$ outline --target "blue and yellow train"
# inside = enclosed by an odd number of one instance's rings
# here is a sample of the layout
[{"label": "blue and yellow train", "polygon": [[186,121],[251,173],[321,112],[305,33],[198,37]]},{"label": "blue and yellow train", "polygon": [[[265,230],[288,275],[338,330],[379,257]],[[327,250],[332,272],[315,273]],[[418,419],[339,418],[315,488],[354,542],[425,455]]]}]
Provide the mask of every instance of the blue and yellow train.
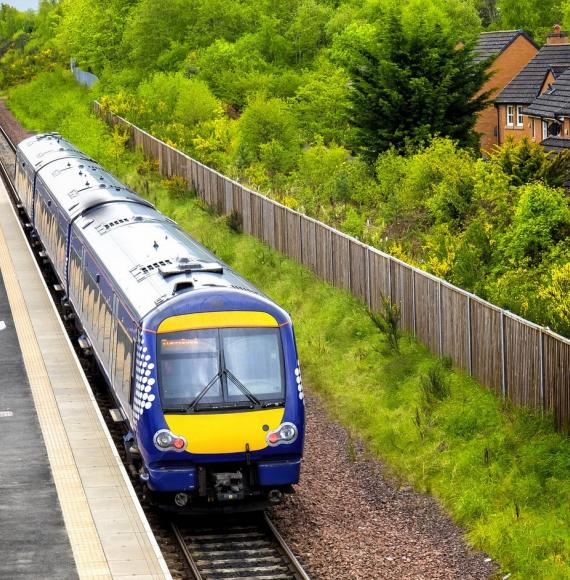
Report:
[{"label": "blue and yellow train", "polygon": [[304,395],[293,330],[289,315],[190,237],[173,222],[56,133],[33,136],[19,143],[16,160],[16,188],[22,205],[49,258],[83,334],[82,345],[91,350],[110,387],[128,429],[125,439],[129,461],[162,508],[198,511],[213,508],[251,509],[278,502],[299,479],[304,437]]}]

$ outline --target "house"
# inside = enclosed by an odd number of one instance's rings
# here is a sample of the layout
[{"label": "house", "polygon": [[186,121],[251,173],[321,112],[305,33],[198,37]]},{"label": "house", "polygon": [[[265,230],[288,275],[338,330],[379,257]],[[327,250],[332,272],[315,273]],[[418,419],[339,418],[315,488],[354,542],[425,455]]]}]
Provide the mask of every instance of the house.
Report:
[{"label": "house", "polygon": [[[540,49],[523,30],[486,32],[480,34],[475,49],[475,59],[477,63],[495,56],[490,68],[492,76],[482,88],[481,93],[491,91],[492,96],[497,95],[530,61]],[[493,103],[479,114],[475,129],[481,136],[481,146],[482,150],[488,150],[498,143],[499,130],[497,112]]]},{"label": "house", "polygon": [[497,144],[502,145],[507,137],[511,137],[517,141],[525,136],[536,142],[541,142],[549,136],[555,137],[568,135],[569,126],[566,116],[570,115],[568,108],[570,101],[570,72],[570,46],[567,33],[560,30],[556,25],[547,38],[547,44],[541,47],[532,59],[506,86],[495,99],[495,106],[497,111],[498,127]]}]

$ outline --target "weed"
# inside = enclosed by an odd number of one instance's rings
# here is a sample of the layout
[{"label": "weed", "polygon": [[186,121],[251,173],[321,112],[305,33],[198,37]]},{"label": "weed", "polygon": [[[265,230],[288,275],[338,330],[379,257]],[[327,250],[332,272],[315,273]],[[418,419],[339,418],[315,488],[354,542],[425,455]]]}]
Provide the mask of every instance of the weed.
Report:
[{"label": "weed", "polygon": [[377,313],[368,309],[368,314],[378,329],[386,335],[390,347],[396,352],[400,352],[399,342],[402,335],[400,328],[401,312],[399,305],[392,302],[391,299],[383,295],[381,296],[382,308],[381,312]]},{"label": "weed", "polygon": [[232,210],[226,217],[226,222],[228,227],[232,232],[237,233],[242,233],[243,229],[243,220],[241,214],[235,210]]},{"label": "weed", "polygon": [[175,200],[180,200],[184,198],[188,191],[188,187],[185,180],[181,177],[177,176],[173,176],[173,177],[161,180],[161,185],[167,190],[169,198]]},{"label": "weed", "polygon": [[446,398],[450,396],[450,387],[446,376],[446,372],[439,361],[428,368],[427,372],[420,376],[420,387],[425,411],[430,412],[438,402],[442,401]]}]

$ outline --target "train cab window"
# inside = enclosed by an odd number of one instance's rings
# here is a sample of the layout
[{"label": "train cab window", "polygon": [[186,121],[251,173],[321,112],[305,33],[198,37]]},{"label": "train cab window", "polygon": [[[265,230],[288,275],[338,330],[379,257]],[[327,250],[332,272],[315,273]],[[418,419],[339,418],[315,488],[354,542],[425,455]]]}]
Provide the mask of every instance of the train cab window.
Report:
[{"label": "train cab window", "polygon": [[283,384],[281,352],[281,343],[278,330],[271,328],[228,328],[221,331],[222,343],[225,365],[229,374],[228,387],[228,397],[243,399],[244,393],[240,391],[238,381],[251,393],[261,400],[278,398],[282,395]]},{"label": "train cab window", "polygon": [[186,331],[162,334],[159,340],[159,386],[163,407],[172,411],[190,409],[196,411],[235,408],[249,408],[253,406],[266,406],[283,403],[285,395],[285,386],[280,331],[275,328],[232,328]]}]

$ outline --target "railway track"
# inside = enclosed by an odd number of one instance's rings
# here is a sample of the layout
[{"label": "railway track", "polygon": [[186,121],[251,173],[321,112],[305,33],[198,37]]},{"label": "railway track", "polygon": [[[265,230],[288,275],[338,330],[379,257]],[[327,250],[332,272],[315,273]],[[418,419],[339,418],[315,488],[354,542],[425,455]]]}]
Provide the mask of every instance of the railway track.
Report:
[{"label": "railway track", "polygon": [[267,515],[256,514],[231,520],[224,519],[217,524],[210,519],[206,522],[171,520],[171,525],[191,570],[197,580],[310,580],[276,529]]},{"label": "railway track", "polygon": [[[194,578],[198,580],[310,580],[308,576],[271,521],[267,514],[250,514],[230,519],[189,520],[169,518],[157,513],[145,502],[144,493],[136,477],[133,484],[166,559],[175,578]],[[108,390],[102,387],[104,381],[96,370],[92,361],[86,359],[77,351],[78,355],[120,455],[126,465],[122,443],[123,431],[111,420],[109,411],[114,405]],[[21,209],[14,186],[15,172],[16,147],[0,124],[0,177],[7,188],[17,210]],[[37,252],[33,252],[45,277],[59,312],[63,314],[52,281],[53,275]],[[75,345],[76,332],[64,318],[64,324]],[[173,541],[179,549],[173,552]],[[23,228],[26,220],[22,219]]]}]

